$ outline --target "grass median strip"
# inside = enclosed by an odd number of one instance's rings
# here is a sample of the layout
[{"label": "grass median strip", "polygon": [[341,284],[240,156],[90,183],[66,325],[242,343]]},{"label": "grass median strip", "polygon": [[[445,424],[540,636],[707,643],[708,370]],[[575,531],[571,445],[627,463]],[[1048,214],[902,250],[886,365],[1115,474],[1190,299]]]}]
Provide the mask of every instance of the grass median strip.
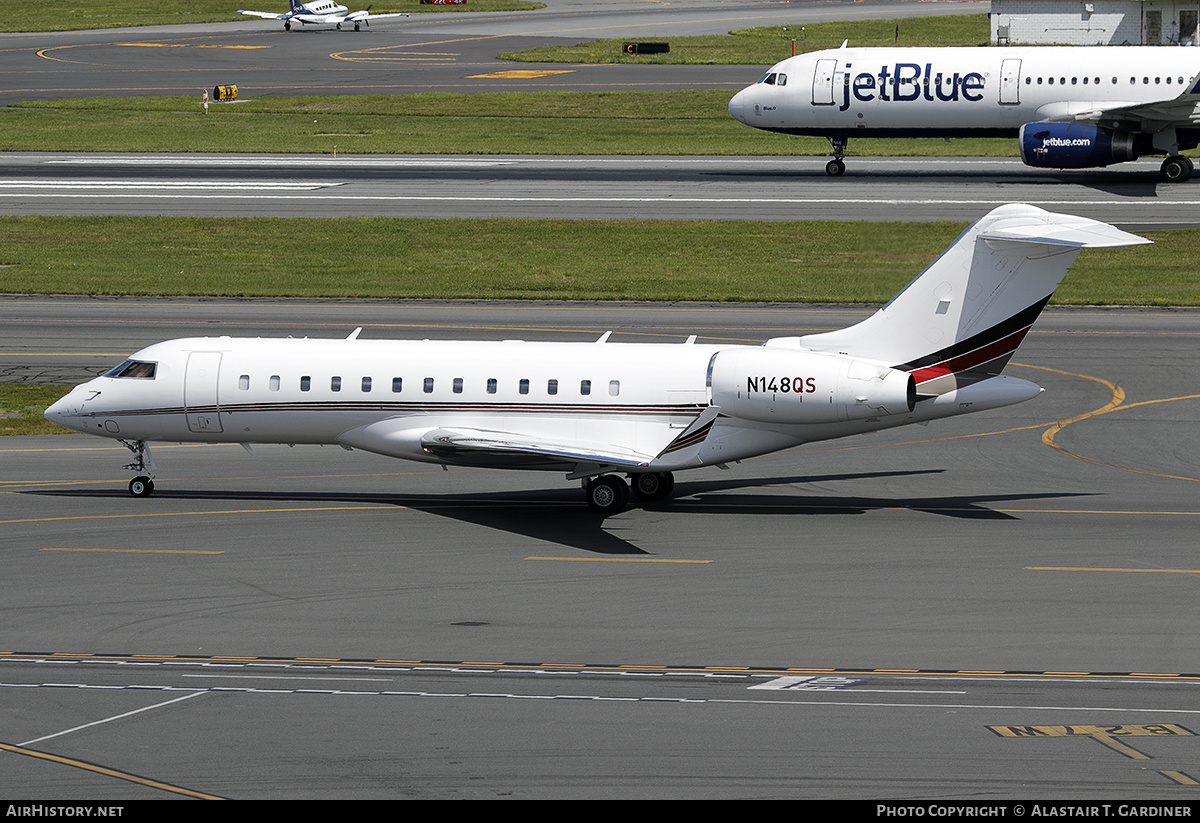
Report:
[{"label": "grass median strip", "polygon": [[[253,87],[241,87],[241,99],[228,103],[210,103],[210,114],[203,115],[200,97],[82,98],[22,103],[0,108],[0,151],[213,152],[333,154],[334,149],[361,154],[701,155],[826,155],[830,145],[820,137],[797,138],[749,128],[730,118],[727,108],[732,91],[694,90],[671,92],[521,92],[505,93],[257,97]],[[850,155],[921,156],[1016,156],[1017,140],[975,139],[948,142],[938,139],[889,140],[857,138],[850,143]]]},{"label": "grass median strip", "polygon": [[[673,37],[650,33],[647,37],[585,41],[572,46],[549,46],[497,55],[501,59],[526,62],[663,64],[745,64],[769,66],[791,55],[791,40],[795,37],[797,53],[837,48],[846,40],[851,47],[920,47],[987,46],[990,38],[987,14],[966,14],[948,16],[825,22],[741,29],[723,35]],[[625,52],[624,43],[641,40],[670,43],[670,52],[639,55]]]},{"label": "grass median strip", "polygon": [[[87,217],[0,216],[0,258],[5,292],[107,295],[179,295],[378,298],[820,302],[825,303],[877,303],[885,301],[934,259],[965,225],[960,223],[877,223],[797,222],[358,218],[299,220],[281,218]],[[1079,304],[1200,305],[1200,274],[1193,263],[1200,230],[1154,233],[1155,246],[1093,251],[1081,258],[1056,295],[1055,303]]]}]

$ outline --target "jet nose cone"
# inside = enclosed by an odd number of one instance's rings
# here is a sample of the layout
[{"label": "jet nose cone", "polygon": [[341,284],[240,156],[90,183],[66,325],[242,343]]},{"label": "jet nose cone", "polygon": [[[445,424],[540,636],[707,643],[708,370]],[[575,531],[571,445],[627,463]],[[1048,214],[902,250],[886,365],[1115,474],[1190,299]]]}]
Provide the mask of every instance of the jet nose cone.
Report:
[{"label": "jet nose cone", "polygon": [[63,427],[80,430],[78,401],[79,397],[75,389],[70,393],[49,406],[43,413],[44,418],[50,422]]},{"label": "jet nose cone", "polygon": [[744,124],[746,121],[743,113],[746,94],[744,89],[733,96],[728,105],[728,111],[732,118]]}]

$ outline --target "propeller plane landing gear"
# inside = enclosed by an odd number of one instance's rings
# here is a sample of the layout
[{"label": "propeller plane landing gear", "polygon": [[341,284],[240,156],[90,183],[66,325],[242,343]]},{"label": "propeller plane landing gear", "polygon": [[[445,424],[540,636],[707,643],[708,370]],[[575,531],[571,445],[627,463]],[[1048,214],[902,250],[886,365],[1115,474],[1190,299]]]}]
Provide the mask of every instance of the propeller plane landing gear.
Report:
[{"label": "propeller plane landing gear", "polygon": [[128,488],[131,495],[135,497],[147,497],[153,493],[154,487],[153,479],[155,466],[147,444],[141,440],[133,442],[123,440],[119,441],[135,455],[135,459],[122,468],[133,471],[138,475],[129,484]]}]

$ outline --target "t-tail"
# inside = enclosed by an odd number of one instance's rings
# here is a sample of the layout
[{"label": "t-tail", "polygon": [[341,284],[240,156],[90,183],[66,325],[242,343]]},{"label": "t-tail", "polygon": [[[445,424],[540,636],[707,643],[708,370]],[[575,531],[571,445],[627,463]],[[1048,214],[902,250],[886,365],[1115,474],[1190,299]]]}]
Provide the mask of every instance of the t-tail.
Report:
[{"label": "t-tail", "polygon": [[1144,244],[1151,242],[1095,220],[1049,212],[1029,205],[1011,204],[997,208],[960,234],[956,242],[880,310],[866,320],[843,330],[805,336],[799,342],[808,349],[880,361],[914,376],[919,397],[938,396],[1000,374],[1082,249]]}]

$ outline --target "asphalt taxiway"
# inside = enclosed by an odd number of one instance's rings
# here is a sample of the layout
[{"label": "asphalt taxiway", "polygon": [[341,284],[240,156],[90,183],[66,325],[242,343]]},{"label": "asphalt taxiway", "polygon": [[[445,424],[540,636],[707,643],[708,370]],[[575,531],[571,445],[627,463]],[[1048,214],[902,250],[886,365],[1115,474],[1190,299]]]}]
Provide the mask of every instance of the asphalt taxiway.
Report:
[{"label": "asphalt taxiway", "polygon": [[[987,2],[927,3],[904,0],[829,0],[799,3],[710,0],[682,3],[640,2],[636,0],[543,0],[547,7],[536,12],[414,14],[408,19],[381,21],[359,32],[300,27],[286,33],[278,23],[252,19],[198,26],[163,26],[62,33],[0,34],[0,103],[73,97],[195,94],[219,84],[238,84],[243,97],[308,94],[398,94],[437,91],[473,92],[508,91],[718,88],[736,90],[756,80],[760,66],[669,66],[519,63],[497,60],[495,55],[541,46],[623,37],[666,39],[672,36],[719,34],[750,27],[799,25],[827,20],[958,14],[987,11]],[[780,39],[780,57],[787,55],[787,41]]]}]

